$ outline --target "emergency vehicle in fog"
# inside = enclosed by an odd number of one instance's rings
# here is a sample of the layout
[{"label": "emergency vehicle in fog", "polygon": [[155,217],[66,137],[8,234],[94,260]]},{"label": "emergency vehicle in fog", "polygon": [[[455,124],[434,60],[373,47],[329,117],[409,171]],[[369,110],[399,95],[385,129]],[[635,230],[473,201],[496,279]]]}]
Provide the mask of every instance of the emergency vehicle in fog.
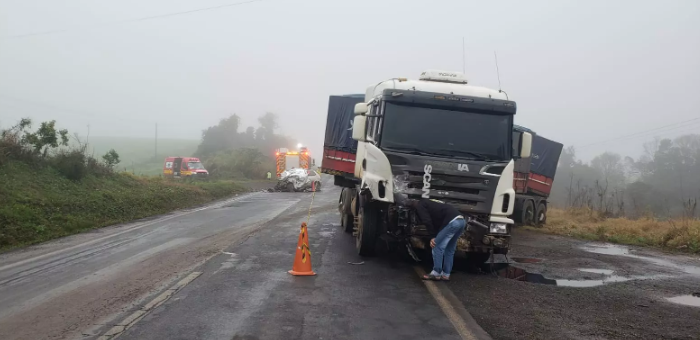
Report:
[{"label": "emergency vehicle in fog", "polygon": [[300,147],[298,151],[293,151],[286,148],[281,148],[277,149],[275,154],[276,164],[276,175],[278,179],[284,170],[299,169],[309,169],[310,164],[310,160],[309,152],[307,147]]},{"label": "emergency vehicle in fog", "polygon": [[198,158],[190,157],[169,157],[165,159],[163,171],[163,175],[167,177],[201,177],[210,175]]}]

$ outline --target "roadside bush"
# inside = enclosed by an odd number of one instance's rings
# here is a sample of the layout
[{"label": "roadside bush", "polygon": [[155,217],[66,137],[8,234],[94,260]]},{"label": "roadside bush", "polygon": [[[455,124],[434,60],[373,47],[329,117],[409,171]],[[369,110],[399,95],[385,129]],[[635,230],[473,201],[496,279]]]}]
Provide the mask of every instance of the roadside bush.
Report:
[{"label": "roadside bush", "polygon": [[120,160],[119,155],[114,149],[110,149],[106,154],[102,156],[106,166],[110,169],[113,169],[116,165],[120,163]]},{"label": "roadside bush", "polygon": [[24,136],[26,133],[25,129],[32,124],[29,119],[22,119],[19,123],[8,129],[0,131],[0,165],[6,163],[11,160],[17,160],[24,161],[28,163],[33,163],[35,156],[31,149],[26,144]]},{"label": "roadside bush", "polygon": [[79,150],[73,150],[71,151],[64,151],[60,152],[51,158],[50,165],[66,178],[75,181],[83,179],[88,173],[86,158],[85,154]]}]

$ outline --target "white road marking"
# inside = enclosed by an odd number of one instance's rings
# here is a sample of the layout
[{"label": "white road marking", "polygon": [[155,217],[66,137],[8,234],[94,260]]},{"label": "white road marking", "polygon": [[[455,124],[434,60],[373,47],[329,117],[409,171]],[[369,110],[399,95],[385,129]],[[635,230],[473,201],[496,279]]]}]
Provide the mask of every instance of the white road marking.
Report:
[{"label": "white road marking", "polygon": [[[464,340],[482,340],[491,339],[489,335],[479,327],[473,319],[472,319],[470,323],[477,326],[469,326],[467,321],[461,316],[458,310],[461,310],[463,315],[465,312],[470,319],[471,317],[466,310],[456,298],[449,299],[443,294],[434,281],[425,280],[424,283],[429,292],[446,316],[450,321],[459,335]],[[420,266],[414,266],[414,269],[421,279],[426,273]]]},{"label": "white road marking", "polygon": [[181,280],[176,284],[162,293],[113,327],[97,339],[100,340],[109,340],[117,337],[144,317],[149,312],[162,304],[178,291],[201,275],[203,272],[193,272]]}]

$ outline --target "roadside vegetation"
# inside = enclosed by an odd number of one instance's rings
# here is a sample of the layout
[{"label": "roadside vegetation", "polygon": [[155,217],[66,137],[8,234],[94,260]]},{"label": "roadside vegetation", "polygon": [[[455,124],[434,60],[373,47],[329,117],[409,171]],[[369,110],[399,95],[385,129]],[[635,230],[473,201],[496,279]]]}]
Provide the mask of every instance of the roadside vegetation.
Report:
[{"label": "roadside vegetation", "polygon": [[644,145],[644,154],[636,159],[606,152],[585,163],[577,159],[575,148],[569,147],[562,152],[550,200],[552,206],[548,213],[547,223],[543,227],[533,229],[551,233],[601,241],[637,245],[652,246],[695,253],[700,253],[700,215],[697,208],[700,197],[700,135],[692,134],[670,139],[657,139]]},{"label": "roadside vegetation", "polygon": [[[229,196],[245,190],[242,186],[231,180],[222,180],[198,182],[172,180],[155,176],[147,177],[119,171],[120,157],[116,150],[109,150],[97,160],[86,152],[87,148],[77,136],[71,137],[67,130],[57,130],[55,121],[41,123],[35,130],[30,119],[24,119],[13,127],[3,130],[0,135],[0,251],[44,241],[100,227],[163,213],[177,209],[194,206]],[[72,137],[75,145],[68,146]]]},{"label": "roadside vegetation", "polygon": [[583,208],[572,208],[568,209],[551,209],[548,213],[548,219],[546,224],[538,228],[528,228],[547,233],[579,238],[588,240],[632,245],[657,247],[675,251],[681,251],[700,254],[700,220],[687,218],[676,218],[663,220],[650,216],[634,219],[623,217],[608,217],[594,210]]},{"label": "roadside vegetation", "polygon": [[263,179],[268,171],[274,174],[276,170],[275,157],[275,150],[279,148],[294,149],[297,144],[292,138],[275,133],[278,127],[278,117],[273,113],[268,112],[258,118],[259,127],[248,126],[244,131],[239,131],[241,126],[241,118],[235,114],[223,119],[219,123],[204,130],[202,134],[202,141],[195,152],[195,156],[199,157],[214,178]]}]

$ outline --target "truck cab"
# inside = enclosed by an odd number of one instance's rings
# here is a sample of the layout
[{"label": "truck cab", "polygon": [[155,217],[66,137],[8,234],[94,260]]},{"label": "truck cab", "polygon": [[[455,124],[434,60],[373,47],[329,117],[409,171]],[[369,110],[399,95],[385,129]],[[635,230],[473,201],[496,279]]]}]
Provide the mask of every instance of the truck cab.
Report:
[{"label": "truck cab", "polygon": [[[507,253],[515,195],[513,187],[514,144],[519,157],[529,157],[531,140],[530,133],[513,134],[513,121],[517,105],[504,92],[470,85],[462,73],[430,70],[422,73],[419,80],[400,78],[392,79],[369,86],[365,92],[364,101],[356,104],[353,112],[352,137],[357,143],[352,176],[338,174],[338,151],[324,150],[324,155],[333,153],[336,157],[327,162],[325,156],[323,170],[336,175],[336,184],[345,187],[339,201],[344,226],[351,223],[360,255],[372,254],[376,239],[389,235],[402,235],[412,248],[428,249],[425,230],[408,209],[395,205],[395,194],[407,197],[437,199],[456,207],[478,227],[468,227],[458,244],[458,250],[480,254],[479,258],[487,258],[492,253]],[[327,170],[325,163],[335,168]],[[353,221],[349,221],[348,215],[352,215]]]}]

